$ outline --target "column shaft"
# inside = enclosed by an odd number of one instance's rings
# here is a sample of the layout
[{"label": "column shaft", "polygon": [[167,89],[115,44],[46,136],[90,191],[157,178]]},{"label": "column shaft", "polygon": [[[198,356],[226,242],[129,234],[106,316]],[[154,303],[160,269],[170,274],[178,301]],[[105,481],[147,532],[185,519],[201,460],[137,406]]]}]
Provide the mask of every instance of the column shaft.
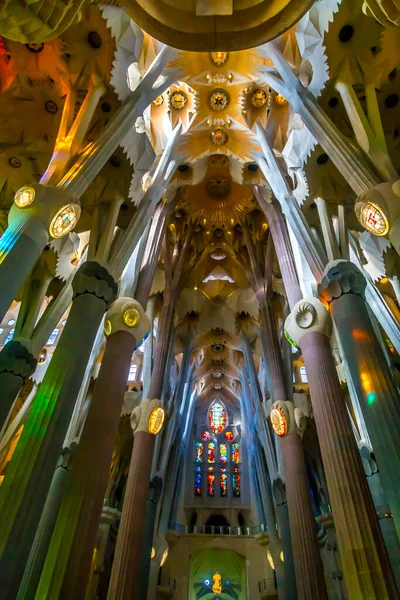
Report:
[{"label": "column shaft", "polygon": [[75,296],[68,319],[45,377],[33,402],[23,431],[0,490],[0,553],[0,576],[3,599],[15,599],[38,524],[74,407],[97,331],[108,302],[116,292],[116,285],[106,270],[95,263],[84,263],[75,277]]},{"label": "column shaft", "polygon": [[300,343],[307,372],[309,387],[333,513],[341,559],[349,600],[386,599],[394,599],[398,598],[387,554],[364,473],[358,450],[342,395],[331,351],[329,339],[325,335],[318,332],[309,332],[301,338]]},{"label": "column shaft", "polygon": [[123,400],[132,356],[136,343],[134,336],[125,331],[117,331],[108,338],[100,369],[72,470],[70,484],[63,500],[49,548],[36,596],[42,600],[46,598],[53,600],[59,597],[73,600],[84,599],[106,490],[114,443],[117,434]]},{"label": "column shaft", "polygon": [[0,321],[3,319],[6,313],[42,252],[48,241],[49,235],[43,222],[39,219],[27,213],[27,214],[14,219],[0,238]]},{"label": "column shaft", "polygon": [[14,340],[10,340],[4,347],[0,353],[0,429],[2,428],[9,414],[11,408],[24,382],[35,370],[37,361],[22,341]]},{"label": "column shaft", "polygon": [[316,525],[312,509],[309,488],[305,466],[301,438],[297,433],[291,433],[279,440],[284,467],[291,536],[298,594],[299,600],[321,600],[327,597],[322,564],[318,546]]},{"label": "column shaft", "polygon": [[137,431],[134,437],[134,448],[131,461],[123,509],[119,530],[107,600],[129,600],[142,598],[138,574],[142,561],[142,552],[145,544],[146,528],[145,519],[148,493],[149,489],[155,438],[154,436],[143,431]]},{"label": "column shaft", "polygon": [[338,331],[348,366],[351,373],[379,469],[382,481],[392,512],[398,535],[400,536],[400,446],[399,442],[400,420],[400,398],[394,378],[377,339],[363,297],[349,293],[331,301],[331,312]]}]

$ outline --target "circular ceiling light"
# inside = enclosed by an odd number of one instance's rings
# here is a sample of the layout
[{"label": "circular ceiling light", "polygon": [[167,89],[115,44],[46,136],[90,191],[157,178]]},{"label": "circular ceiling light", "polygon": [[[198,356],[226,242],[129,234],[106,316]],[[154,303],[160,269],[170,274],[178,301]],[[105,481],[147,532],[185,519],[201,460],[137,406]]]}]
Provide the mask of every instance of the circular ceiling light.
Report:
[{"label": "circular ceiling light", "polygon": [[170,98],[170,103],[173,108],[177,110],[182,110],[185,106],[187,103],[187,96],[185,92],[181,90],[177,90],[172,93],[172,94]]},{"label": "circular ceiling light", "polygon": [[210,56],[212,61],[215,65],[219,66],[223,65],[226,61],[228,57],[228,52],[217,51],[215,52],[210,52]]},{"label": "circular ceiling light", "polygon": [[260,88],[256,90],[255,90],[252,95],[251,97],[251,101],[254,107],[258,108],[262,108],[263,107],[267,104],[268,100],[268,95],[267,93],[264,89]]},{"label": "circular ceiling light", "polygon": [[211,109],[215,111],[222,111],[226,109],[229,103],[230,97],[228,93],[224,90],[220,88],[213,90],[210,96],[210,101],[209,99]]},{"label": "circular ceiling light", "polygon": [[35,189],[29,186],[24,186],[17,191],[14,198],[15,204],[20,208],[24,208],[30,205],[33,201],[35,197]]},{"label": "circular ceiling light", "polygon": [[69,204],[60,209],[56,214],[53,219],[50,225],[50,235],[54,238],[60,238],[68,234],[76,225],[78,221],[80,214],[80,207],[75,204]]}]

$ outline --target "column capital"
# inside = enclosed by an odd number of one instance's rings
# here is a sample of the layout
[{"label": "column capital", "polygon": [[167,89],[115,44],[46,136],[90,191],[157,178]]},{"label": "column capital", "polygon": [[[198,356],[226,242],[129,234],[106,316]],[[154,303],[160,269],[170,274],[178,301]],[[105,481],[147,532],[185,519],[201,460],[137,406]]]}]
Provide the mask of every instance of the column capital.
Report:
[{"label": "column capital", "polygon": [[271,408],[270,417],[272,427],[277,436],[282,438],[292,433],[296,433],[302,437],[307,425],[307,420],[302,410],[294,406],[293,402],[283,400],[279,400],[274,402]]},{"label": "column capital", "polygon": [[332,331],[332,319],[330,314],[321,301],[313,297],[306,297],[295,304],[291,312],[288,316],[285,322],[285,335],[295,346],[300,347],[301,338],[308,333],[317,332],[322,334],[330,338]]},{"label": "column capital", "polygon": [[28,216],[35,217],[41,221],[51,237],[56,239],[63,237],[73,230],[80,217],[81,211],[81,206],[79,200],[67,190],[59,187],[44,185],[36,182],[29,185],[22,186],[15,194],[14,202],[9,212],[8,219],[9,225],[23,216],[30,215]]},{"label": "column capital", "polygon": [[25,380],[36,370],[37,360],[33,355],[32,350],[32,345],[31,341],[23,338],[15,338],[6,344],[2,351],[0,353],[0,373],[5,372],[9,372],[20,376]]},{"label": "column capital", "polygon": [[365,298],[365,291],[367,283],[365,277],[357,266],[350,261],[340,259],[329,263],[325,268],[324,275],[321,282],[318,287],[319,296],[323,303],[328,307],[332,301],[339,298],[344,294],[351,293]]},{"label": "column capital", "polygon": [[136,343],[136,347],[140,345],[143,340],[147,338],[151,330],[151,323],[141,304],[134,299],[127,297],[122,297],[113,302],[106,314],[104,328],[105,335],[108,337],[119,331],[124,331],[132,335],[135,339]]},{"label": "column capital", "polygon": [[140,432],[144,432],[155,436],[160,432],[164,423],[165,413],[160,400],[156,399],[146,399],[137,407],[133,410],[131,417],[131,425],[134,434]]},{"label": "column capital", "polygon": [[61,468],[67,471],[71,471],[73,457],[77,450],[78,446],[77,442],[73,442],[68,446],[63,448],[60,454],[57,464],[56,469]]},{"label": "column capital", "polygon": [[116,296],[118,289],[118,285],[106,267],[101,265],[95,261],[87,261],[80,266],[76,273],[72,283],[74,300],[78,296],[86,293],[93,294],[106,303],[107,307],[112,303]]}]

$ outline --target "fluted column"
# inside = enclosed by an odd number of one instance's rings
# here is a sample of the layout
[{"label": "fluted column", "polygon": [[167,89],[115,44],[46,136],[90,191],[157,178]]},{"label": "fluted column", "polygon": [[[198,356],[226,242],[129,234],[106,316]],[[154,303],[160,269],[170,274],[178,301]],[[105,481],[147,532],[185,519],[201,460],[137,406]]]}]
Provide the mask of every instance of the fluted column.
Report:
[{"label": "fluted column", "polygon": [[68,191],[36,183],[16,191],[14,203],[9,212],[7,229],[0,238],[0,320],[2,320],[7,311],[51,237],[51,232],[53,220],[61,209],[66,206],[73,206],[76,216],[76,221],[72,220],[70,225],[65,231],[65,235],[73,228],[80,214],[80,207],[77,201]]},{"label": "fluted column", "polygon": [[134,412],[132,416],[132,423],[134,431],[134,443],[122,513],[107,600],[129,600],[140,597],[139,582],[138,574],[142,566],[142,560],[141,556],[145,541],[145,522],[147,498],[149,489],[153,455],[156,436],[149,431],[149,415],[152,410],[158,407],[163,410],[157,397],[161,396],[165,371],[167,364],[171,339],[174,308],[171,301],[167,301],[162,310],[156,348],[153,372],[149,392],[149,399],[145,400]]},{"label": "fluted column", "polygon": [[74,297],[69,317],[43,381],[32,405],[20,439],[0,489],[0,574],[2,597],[8,600],[14,600],[18,589],[58,459],[91,351],[102,317],[108,305],[115,297],[117,286],[107,269],[94,262],[86,262],[78,270],[74,279]]},{"label": "fluted column", "polygon": [[106,489],[114,442],[117,434],[122,405],[133,351],[149,331],[149,321],[138,301],[128,298],[119,298],[111,307],[106,315],[105,331],[108,336],[106,347],[74,463],[71,481],[60,510],[36,595],[39,599],[52,598],[78,599],[85,592],[89,575],[93,552]]},{"label": "fluted column", "polygon": [[[142,597],[140,572],[142,565],[142,553],[146,545],[146,511],[149,489],[153,454],[156,434],[160,431],[164,413],[159,400],[145,400],[140,406],[136,408],[132,416],[132,423],[134,430],[134,449],[132,455],[117,542],[107,599],[129,600]],[[160,421],[153,434],[149,429],[151,416],[155,411],[159,411]]]},{"label": "fluted column", "polygon": [[335,523],[344,576],[349,600],[380,599],[394,599],[398,598],[387,554],[364,473],[360,457],[341,390],[330,347],[331,321],[329,313],[320,301],[314,298],[306,298],[296,305],[286,321],[285,327],[293,341],[301,347],[306,367],[314,415],[317,428],[323,462]]},{"label": "fluted column", "polygon": [[35,591],[38,583],[48,547],[56,522],[59,509],[65,492],[70,481],[72,460],[77,447],[74,442],[70,447],[63,449],[59,459],[37,530],[34,542],[32,546],[29,558],[20,587],[17,600],[32,600],[35,595]]},{"label": "fluted column", "polygon": [[394,378],[375,333],[367,308],[365,297],[366,280],[356,265],[348,261],[339,260],[329,264],[319,288],[320,298],[328,305],[337,328],[345,356],[357,393],[363,415],[380,471],[382,481],[392,512],[398,535],[400,536],[400,445],[399,441],[400,423],[400,396]]},{"label": "fluted column", "polygon": [[0,353],[0,429],[2,428],[13,404],[23,384],[33,373],[36,367],[37,361],[33,354],[30,340],[20,338],[16,338],[7,343]]},{"label": "fluted column", "polygon": [[300,409],[294,407],[293,402],[277,401],[272,405],[271,414],[272,427],[279,438],[285,476],[287,498],[289,510],[289,518],[298,596],[299,600],[310,600],[327,598],[323,569],[317,538],[317,531],[311,503],[309,486],[306,471],[301,437],[306,427],[306,418]]}]

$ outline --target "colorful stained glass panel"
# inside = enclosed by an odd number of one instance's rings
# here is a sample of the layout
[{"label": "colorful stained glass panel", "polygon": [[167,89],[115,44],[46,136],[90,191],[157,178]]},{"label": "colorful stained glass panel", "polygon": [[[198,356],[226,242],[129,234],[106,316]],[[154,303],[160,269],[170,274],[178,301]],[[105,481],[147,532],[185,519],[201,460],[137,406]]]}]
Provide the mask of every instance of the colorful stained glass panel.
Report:
[{"label": "colorful stained glass panel", "polygon": [[212,442],[211,441],[208,445],[208,463],[214,463],[215,461],[215,444]]},{"label": "colorful stained glass panel", "polygon": [[227,495],[227,476],[225,473],[221,473],[220,478],[220,496],[222,497],[226,497]]},{"label": "colorful stained glass panel", "polygon": [[234,433],[231,431],[229,431],[224,434],[226,440],[228,441],[232,441],[234,438]]},{"label": "colorful stained glass panel", "polygon": [[239,444],[238,443],[234,443],[233,445],[232,443],[231,449],[232,463],[237,464],[241,463],[240,462]]},{"label": "colorful stained glass panel", "polygon": [[204,441],[208,441],[211,437],[211,434],[207,431],[203,431],[201,434],[201,436]]},{"label": "colorful stained glass panel", "polygon": [[238,467],[234,467],[232,477],[232,481],[233,497],[240,497],[240,478],[239,469]]},{"label": "colorful stained glass panel", "polygon": [[227,453],[227,446],[224,442],[223,444],[220,444],[220,462],[223,464],[227,463],[228,454]]},{"label": "colorful stained glass panel", "polygon": [[196,443],[196,453],[195,462],[197,463],[201,463],[203,460],[203,443],[198,443],[200,442]]},{"label": "colorful stained glass panel", "polygon": [[209,467],[209,472],[207,476],[207,495],[210,496],[214,496],[215,490],[215,476],[213,467]]},{"label": "colorful stained glass panel", "polygon": [[219,401],[214,401],[210,406],[208,418],[209,418],[209,423],[212,430],[216,435],[222,433],[226,426],[227,422],[227,412],[225,406]]},{"label": "colorful stained glass panel", "polygon": [[198,497],[202,495],[202,478],[201,467],[196,465],[195,470],[195,485],[194,494],[197,498]]}]

